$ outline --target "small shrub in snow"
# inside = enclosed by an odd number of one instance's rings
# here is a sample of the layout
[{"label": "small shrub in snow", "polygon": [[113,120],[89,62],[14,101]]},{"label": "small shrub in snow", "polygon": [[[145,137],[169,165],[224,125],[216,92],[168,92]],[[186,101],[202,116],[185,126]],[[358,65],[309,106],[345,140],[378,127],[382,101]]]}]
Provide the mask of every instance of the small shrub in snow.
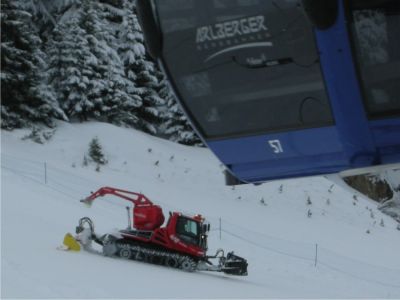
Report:
[{"label": "small shrub in snow", "polygon": [[147,149],[148,153],[152,153],[152,148],[149,148]]},{"label": "small shrub in snow", "polygon": [[371,233],[369,229],[365,232],[368,234],[370,234]]},{"label": "small shrub in snow", "polygon": [[308,205],[312,205],[312,200],[311,202],[310,196],[308,196],[306,204]]},{"label": "small shrub in snow", "polygon": [[332,184],[328,190],[329,194],[330,192],[331,194],[334,187],[334,184]]},{"label": "small shrub in snow", "polygon": [[44,144],[44,143],[52,138],[55,132],[55,130],[47,130],[43,131],[40,129],[36,127],[32,128],[32,129],[31,133],[23,137],[22,140],[26,140],[29,139],[36,143],[40,144]]},{"label": "small shrub in snow", "polygon": [[330,200],[329,197],[326,201],[326,205],[330,205]]},{"label": "small shrub in snow", "polygon": [[156,166],[160,165],[159,164],[159,160],[158,160],[153,164]]},{"label": "small shrub in snow", "polygon": [[370,214],[370,216],[373,220],[375,217],[373,212],[371,209]]},{"label": "small shrub in snow", "polygon": [[400,231],[400,224],[398,224],[396,228],[398,228],[396,229]]},{"label": "small shrub in snow", "polygon": [[30,139],[34,142],[37,143],[42,144],[44,143],[42,139],[40,134],[40,130],[36,127],[32,129],[31,133],[23,137],[22,140],[25,140]]},{"label": "small shrub in snow", "polygon": [[264,199],[265,198],[261,198],[260,200],[260,204],[266,206],[267,204]]},{"label": "small shrub in snow", "polygon": [[107,163],[107,161],[103,152],[102,146],[101,145],[97,137],[96,137],[92,139],[89,145],[89,153],[88,151],[89,158],[99,165],[103,165]]},{"label": "small shrub in snow", "polygon": [[174,159],[174,155],[172,155],[169,160],[171,163]]},{"label": "small shrub in snow", "polygon": [[279,193],[282,193],[283,191],[283,185],[281,184],[279,188]]},{"label": "small shrub in snow", "polygon": [[312,213],[310,209],[309,209],[307,213],[307,217],[310,218],[312,217]]},{"label": "small shrub in snow", "polygon": [[381,218],[380,225],[382,227],[386,226],[384,224],[384,220],[382,219]]}]

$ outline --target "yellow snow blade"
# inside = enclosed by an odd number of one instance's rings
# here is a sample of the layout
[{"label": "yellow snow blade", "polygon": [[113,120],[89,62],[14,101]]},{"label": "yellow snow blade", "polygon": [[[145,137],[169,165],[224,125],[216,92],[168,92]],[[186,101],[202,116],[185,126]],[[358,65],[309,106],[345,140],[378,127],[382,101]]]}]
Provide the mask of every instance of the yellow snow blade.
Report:
[{"label": "yellow snow blade", "polygon": [[67,233],[64,238],[63,243],[69,250],[76,251],[80,251],[80,245],[73,236],[69,233]]}]

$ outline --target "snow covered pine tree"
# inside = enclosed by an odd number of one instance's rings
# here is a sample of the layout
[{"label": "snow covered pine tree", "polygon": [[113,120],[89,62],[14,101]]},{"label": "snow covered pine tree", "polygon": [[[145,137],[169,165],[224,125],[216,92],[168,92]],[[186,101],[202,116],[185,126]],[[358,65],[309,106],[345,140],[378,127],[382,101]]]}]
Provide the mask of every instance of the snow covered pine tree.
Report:
[{"label": "snow covered pine tree", "polygon": [[57,102],[53,91],[47,84],[46,61],[46,54],[40,49],[42,42],[32,21],[32,16],[25,8],[22,1],[2,0],[1,5],[1,82],[2,87],[1,92],[1,127],[5,129],[10,129],[29,126],[34,122],[41,122],[48,126],[54,126],[54,118],[67,119]]}]

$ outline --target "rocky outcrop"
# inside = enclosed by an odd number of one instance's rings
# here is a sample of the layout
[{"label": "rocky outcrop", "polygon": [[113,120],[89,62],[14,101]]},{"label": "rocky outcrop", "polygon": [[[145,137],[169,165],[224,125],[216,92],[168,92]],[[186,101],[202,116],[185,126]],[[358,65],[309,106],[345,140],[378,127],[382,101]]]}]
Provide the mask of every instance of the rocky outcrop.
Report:
[{"label": "rocky outcrop", "polygon": [[344,181],[353,188],[370,198],[380,203],[379,204],[378,208],[384,213],[392,217],[400,223],[400,169],[389,169],[377,174],[370,174],[353,176],[345,178]]}]

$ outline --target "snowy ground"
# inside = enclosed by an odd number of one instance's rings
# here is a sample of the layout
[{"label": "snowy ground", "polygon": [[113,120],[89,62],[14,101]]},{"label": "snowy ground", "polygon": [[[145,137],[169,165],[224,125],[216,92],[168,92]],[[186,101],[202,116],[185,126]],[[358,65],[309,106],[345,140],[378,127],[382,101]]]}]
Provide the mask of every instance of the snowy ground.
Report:
[{"label": "snowy ground", "polygon": [[[1,132],[1,298],[278,298],[368,298],[400,298],[400,231],[396,230],[397,223],[377,210],[376,203],[347,188],[334,176],[272,182],[257,186],[238,186],[234,189],[225,186],[220,164],[207,149],[196,149],[175,144],[134,131],[100,123],[90,123],[75,125],[61,123],[52,139],[45,146],[22,139],[28,131]],[[209,241],[210,253],[221,247],[249,259],[249,273],[248,277],[235,277],[217,273],[198,272],[192,273],[136,262],[98,256],[83,252],[75,253],[56,250],[66,232],[73,232],[79,218],[87,215],[94,220],[97,232],[102,233],[127,226],[126,202],[110,197],[98,199],[90,209],[84,206],[78,201],[104,185],[145,193],[154,202],[162,206],[166,217],[169,211],[181,211],[192,214],[201,213],[211,222],[212,229]],[[82,166],[83,157],[90,141],[97,135],[110,162],[97,173],[94,165]],[[316,248],[318,261],[315,267]]]}]

